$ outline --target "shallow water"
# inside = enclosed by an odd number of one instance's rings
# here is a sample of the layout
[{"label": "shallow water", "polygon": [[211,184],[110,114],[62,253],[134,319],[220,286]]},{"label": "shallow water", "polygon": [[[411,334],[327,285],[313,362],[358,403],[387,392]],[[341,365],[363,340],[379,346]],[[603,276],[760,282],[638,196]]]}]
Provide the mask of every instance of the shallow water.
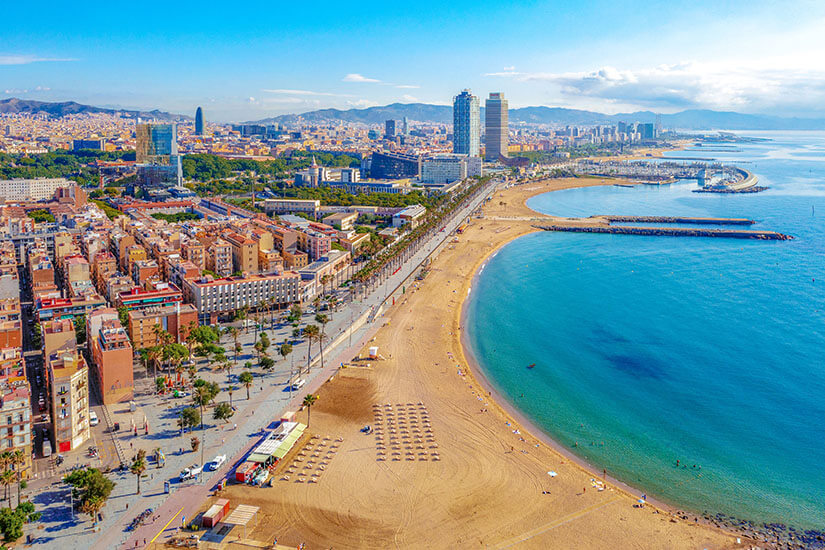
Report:
[{"label": "shallow water", "polygon": [[670,503],[697,511],[722,512],[749,519],[825,529],[825,298],[825,132],[755,133],[774,141],[740,145],[742,152],[713,152],[715,159],[752,161],[747,165],[771,190],[751,195],[694,194],[695,182],[681,182],[670,186],[623,188],[611,186],[565,190],[534,197],[527,204],[539,212],[567,216],[602,214],[748,217],[759,221],[754,227],[794,234],[794,241],[766,242],[729,239],[550,233],[529,234],[503,247],[482,270],[468,306],[469,341],[487,376],[511,402],[558,441],[612,475]]}]

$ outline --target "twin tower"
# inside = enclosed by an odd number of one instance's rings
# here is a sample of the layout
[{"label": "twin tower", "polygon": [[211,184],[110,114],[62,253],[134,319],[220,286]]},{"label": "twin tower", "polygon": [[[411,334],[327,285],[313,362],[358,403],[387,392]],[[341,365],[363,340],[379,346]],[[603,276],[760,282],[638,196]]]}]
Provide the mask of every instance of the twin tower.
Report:
[{"label": "twin tower", "polygon": [[[455,96],[453,102],[454,128],[454,153],[479,157],[480,149],[480,103],[478,97],[474,96],[469,89],[465,89],[459,95]],[[508,102],[504,97],[503,93],[490,93],[485,106],[485,161],[497,161],[500,157],[508,157]]]}]

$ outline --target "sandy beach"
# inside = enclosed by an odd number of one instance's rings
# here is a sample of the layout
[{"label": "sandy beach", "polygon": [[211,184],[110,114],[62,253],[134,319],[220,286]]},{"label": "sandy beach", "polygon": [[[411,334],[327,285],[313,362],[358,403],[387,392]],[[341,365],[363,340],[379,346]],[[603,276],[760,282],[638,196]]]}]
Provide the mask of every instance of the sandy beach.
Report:
[{"label": "sandy beach", "polygon": [[[602,474],[588,471],[583,464],[554,448],[547,438],[495,399],[466,356],[461,340],[461,311],[475,273],[492,252],[519,236],[534,231],[530,222],[541,216],[524,205],[526,198],[547,191],[579,186],[611,184],[615,181],[584,177],[532,183],[496,192],[484,210],[484,219],[473,219],[470,227],[436,258],[426,279],[412,287],[375,322],[383,324],[370,344],[378,347],[383,360],[357,360],[321,388],[306,435],[277,468],[271,489],[229,485],[221,494],[233,503],[261,506],[260,519],[248,538],[294,546],[304,541],[308,548],[512,548],[742,548],[735,536],[651,505],[635,508],[636,498],[609,478],[602,487]],[[370,424],[375,432],[367,436],[358,430]],[[321,472],[313,483],[302,472]],[[317,451],[320,457],[312,468],[305,467]],[[297,417],[306,423],[306,410]]]}]

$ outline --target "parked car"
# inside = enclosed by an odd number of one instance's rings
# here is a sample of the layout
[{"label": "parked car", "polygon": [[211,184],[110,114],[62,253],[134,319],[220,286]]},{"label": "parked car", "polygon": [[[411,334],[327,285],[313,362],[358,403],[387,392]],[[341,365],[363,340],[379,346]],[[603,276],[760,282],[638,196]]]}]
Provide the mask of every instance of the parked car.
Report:
[{"label": "parked car", "polygon": [[303,379],[297,379],[292,385],[292,391],[296,391],[302,388],[305,384],[305,380]]},{"label": "parked car", "polygon": [[180,477],[179,475],[181,481],[185,481],[191,479],[193,479],[202,472],[202,467],[196,464],[194,464],[180,472]]},{"label": "parked car", "polygon": [[216,455],[211,461],[206,464],[206,469],[209,471],[216,471],[225,463],[227,459],[226,455]]},{"label": "parked car", "polygon": [[90,421],[90,426],[95,426],[99,424],[99,419],[95,411],[90,411],[90,417],[89,415]]}]

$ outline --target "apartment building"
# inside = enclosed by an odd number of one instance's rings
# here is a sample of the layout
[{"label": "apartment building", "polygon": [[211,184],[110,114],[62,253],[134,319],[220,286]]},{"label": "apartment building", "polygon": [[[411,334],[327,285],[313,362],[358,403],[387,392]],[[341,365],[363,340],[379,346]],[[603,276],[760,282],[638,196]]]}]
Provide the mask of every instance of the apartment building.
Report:
[{"label": "apartment building", "polygon": [[122,306],[130,310],[140,309],[148,307],[162,306],[182,301],[182,294],[181,289],[171,283],[150,280],[142,287],[135,287],[119,295],[117,301],[118,306]]},{"label": "apartment building", "polygon": [[94,312],[89,319],[90,346],[94,375],[97,379],[103,403],[107,405],[131,400],[134,395],[133,368],[133,350],[128,335],[118,319],[117,311],[111,308]]},{"label": "apartment building", "polygon": [[170,333],[177,343],[183,343],[188,335],[190,328],[198,325],[198,311],[194,305],[177,303],[163,306],[155,306],[129,311],[129,337],[135,350],[148,348],[158,344],[157,337],[154,327],[159,325],[164,330]]},{"label": "apartment building", "polygon": [[7,201],[21,201],[32,200],[36,201],[50,198],[54,196],[56,190],[61,187],[69,187],[75,183],[63,178],[35,178],[33,179],[22,179],[0,180],[0,196]]},{"label": "apartment building", "polygon": [[89,411],[89,387],[88,368],[85,361],[75,348],[69,349],[64,348],[50,355],[46,363],[46,368],[49,384],[51,403],[52,434],[57,452],[61,453],[80,448],[90,438]]},{"label": "apartment building", "polygon": [[224,240],[231,246],[233,267],[233,273],[241,272],[247,274],[253,274],[258,273],[258,246],[257,242],[243,235],[233,232],[228,232],[223,235]]},{"label": "apartment building", "polygon": [[299,288],[300,274],[293,272],[286,272],[281,274],[253,275],[214,279],[210,277],[185,281],[184,290],[186,301],[194,304],[202,321],[212,324],[219,318],[246,307],[253,309],[261,306],[267,301],[271,300],[273,304],[283,307],[300,300]]},{"label": "apartment building", "polygon": [[216,239],[208,245],[206,255],[206,269],[213,272],[219,277],[223,277],[231,275],[233,271],[233,261],[232,246],[221,239]]}]

